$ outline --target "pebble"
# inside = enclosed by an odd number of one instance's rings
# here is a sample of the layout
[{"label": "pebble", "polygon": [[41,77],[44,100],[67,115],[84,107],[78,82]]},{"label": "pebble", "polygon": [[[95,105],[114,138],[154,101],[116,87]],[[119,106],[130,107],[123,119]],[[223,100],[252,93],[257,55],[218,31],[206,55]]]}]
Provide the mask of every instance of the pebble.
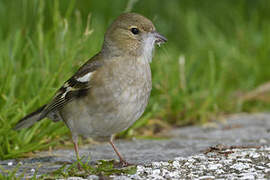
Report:
[{"label": "pebble", "polygon": [[241,170],[246,169],[250,167],[248,164],[240,163],[235,163],[237,164],[233,164],[230,168],[235,169],[239,171],[243,171]]},{"label": "pebble", "polygon": [[89,175],[87,178],[87,180],[99,180],[99,177],[96,175]]},{"label": "pebble", "polygon": [[214,176],[203,176],[198,178],[201,180],[207,180],[214,179],[216,177]]},{"label": "pebble", "polygon": [[250,157],[255,159],[260,157],[260,154],[258,153],[252,153],[249,155]]},{"label": "pebble", "polygon": [[220,164],[209,164],[208,169],[211,170],[216,170],[221,167],[223,166]]},{"label": "pebble", "polygon": [[178,161],[173,161],[172,165],[173,165],[174,168],[179,169],[180,167],[180,165]]}]

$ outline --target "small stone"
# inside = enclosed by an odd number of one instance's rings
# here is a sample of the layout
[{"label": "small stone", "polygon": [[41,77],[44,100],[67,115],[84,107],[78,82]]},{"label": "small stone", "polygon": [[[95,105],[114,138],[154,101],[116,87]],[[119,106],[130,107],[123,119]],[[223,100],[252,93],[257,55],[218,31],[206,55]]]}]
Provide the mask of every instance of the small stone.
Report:
[{"label": "small stone", "polygon": [[12,166],[13,164],[13,162],[8,162],[8,166]]},{"label": "small stone", "polygon": [[250,159],[241,158],[236,160],[239,162],[245,162],[243,163],[247,162],[250,162],[251,164],[252,160]]},{"label": "small stone", "polygon": [[187,160],[189,161],[187,162],[195,162],[195,160],[191,158]]},{"label": "small stone", "polygon": [[153,162],[152,165],[153,168],[157,168],[161,167],[162,164],[158,162]]},{"label": "small stone", "polygon": [[258,153],[253,152],[255,153],[250,153],[249,157],[254,158],[255,159],[260,157],[260,154]]},{"label": "small stone", "polygon": [[178,171],[172,171],[174,172],[170,172],[169,175],[171,178],[177,178],[178,179],[180,177],[178,173]]},{"label": "small stone", "polygon": [[222,165],[220,164],[209,164],[208,169],[211,170],[215,170],[222,167]]},{"label": "small stone", "polygon": [[162,169],[161,173],[161,177],[162,176],[167,178],[169,175],[170,171],[169,171],[166,169]]},{"label": "small stone", "polygon": [[90,175],[86,178],[89,180],[99,180],[99,177],[96,175]]},{"label": "small stone", "polygon": [[183,157],[177,157],[173,159],[177,161],[183,161],[187,159]]},{"label": "small stone", "polygon": [[266,167],[260,166],[256,166],[257,169],[264,170],[265,168]]},{"label": "small stone", "polygon": [[169,166],[169,163],[167,162],[161,162],[159,163],[163,166]]},{"label": "small stone", "polygon": [[152,171],[153,175],[159,175],[160,173],[160,169],[155,169]]},{"label": "small stone", "polygon": [[226,165],[228,165],[232,163],[232,160],[230,159],[227,159],[223,160],[223,163]]},{"label": "small stone", "polygon": [[207,159],[206,156],[205,156],[201,154],[200,155],[196,155],[192,158],[199,160],[203,160]]},{"label": "small stone", "polygon": [[180,165],[178,161],[173,161],[172,165],[173,165],[174,168],[179,169],[180,167]]},{"label": "small stone", "polygon": [[241,170],[249,168],[250,166],[246,164],[240,163],[235,163],[237,164],[233,164],[230,168],[235,169],[239,171],[241,171]]},{"label": "small stone", "polygon": [[254,173],[246,173],[241,175],[243,176],[239,179],[241,179],[245,180],[250,179],[250,180],[255,179],[255,177]]},{"label": "small stone", "polygon": [[220,169],[218,169],[214,172],[217,174],[221,174],[225,173],[224,170]]},{"label": "small stone", "polygon": [[270,151],[270,146],[268,147],[261,147],[260,150],[269,151]]},{"label": "small stone", "polygon": [[200,166],[200,170],[201,169],[205,170],[206,168],[207,167],[203,164],[201,164]]},{"label": "small stone", "polygon": [[208,161],[216,161],[218,159],[214,158],[208,158]]},{"label": "small stone", "polygon": [[198,178],[201,180],[210,180],[215,179],[215,176],[202,176]]},{"label": "small stone", "polygon": [[147,167],[148,168],[144,168],[144,172],[148,174],[152,174],[152,169]]},{"label": "small stone", "polygon": [[138,166],[137,167],[137,172],[139,173],[144,171],[144,167],[140,165]]}]

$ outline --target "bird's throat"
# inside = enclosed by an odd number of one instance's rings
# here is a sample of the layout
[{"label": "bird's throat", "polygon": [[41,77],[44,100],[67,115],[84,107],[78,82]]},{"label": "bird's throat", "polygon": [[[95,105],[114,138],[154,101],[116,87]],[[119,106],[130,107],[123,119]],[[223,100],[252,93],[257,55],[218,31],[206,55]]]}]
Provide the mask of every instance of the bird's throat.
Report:
[{"label": "bird's throat", "polygon": [[149,36],[144,40],[143,44],[141,56],[138,58],[144,63],[151,63],[152,59],[155,46],[155,37],[153,36]]}]

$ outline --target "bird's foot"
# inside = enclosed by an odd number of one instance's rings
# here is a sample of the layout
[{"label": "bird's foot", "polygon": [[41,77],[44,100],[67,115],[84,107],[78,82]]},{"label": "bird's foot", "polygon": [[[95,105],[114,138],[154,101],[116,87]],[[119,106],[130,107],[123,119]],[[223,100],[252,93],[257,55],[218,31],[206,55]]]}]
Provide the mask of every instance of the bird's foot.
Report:
[{"label": "bird's foot", "polygon": [[120,160],[120,163],[122,167],[126,167],[131,165],[131,164],[124,160]]},{"label": "bird's foot", "polygon": [[121,160],[119,162],[115,162],[114,165],[115,167],[120,168],[131,166],[134,164],[129,163],[123,159],[119,159]]}]

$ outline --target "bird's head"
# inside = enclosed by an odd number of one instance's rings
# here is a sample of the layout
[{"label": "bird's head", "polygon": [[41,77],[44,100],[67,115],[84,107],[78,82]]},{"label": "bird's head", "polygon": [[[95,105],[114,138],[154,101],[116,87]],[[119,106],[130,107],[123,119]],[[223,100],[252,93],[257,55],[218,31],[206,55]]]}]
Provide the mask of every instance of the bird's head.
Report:
[{"label": "bird's head", "polygon": [[152,58],[152,53],[154,49],[155,44],[159,45],[167,41],[167,39],[156,31],[155,27],[151,21],[143,16],[135,13],[126,13],[119,16],[111,25],[105,34],[105,38],[104,42],[103,49],[107,53],[111,53],[115,55],[127,55],[131,56],[140,57],[140,56],[145,57],[150,62]]}]

